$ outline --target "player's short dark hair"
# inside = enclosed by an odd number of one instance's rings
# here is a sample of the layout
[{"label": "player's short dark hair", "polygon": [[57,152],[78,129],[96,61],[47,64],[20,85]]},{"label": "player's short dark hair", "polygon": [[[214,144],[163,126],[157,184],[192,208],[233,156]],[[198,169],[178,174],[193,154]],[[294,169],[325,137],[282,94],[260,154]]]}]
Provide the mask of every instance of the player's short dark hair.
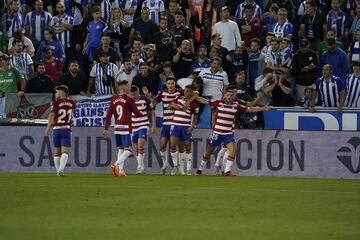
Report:
[{"label": "player's short dark hair", "polygon": [[119,86],[119,87],[124,85],[128,84],[128,81],[124,80],[122,80],[116,84]]},{"label": "player's short dark hair", "polygon": [[189,89],[193,91],[195,90],[194,86],[191,84],[187,85],[184,87],[187,89]]},{"label": "player's short dark hair", "polygon": [[132,85],[130,91],[131,92],[135,92],[139,91],[139,87],[135,85]]},{"label": "player's short dark hair", "polygon": [[55,90],[62,91],[67,95],[69,94],[69,88],[65,85],[58,85],[60,86],[56,86],[55,89]]},{"label": "player's short dark hair", "polygon": [[175,77],[170,76],[166,78],[165,82],[171,81],[172,80],[176,82],[176,81]]},{"label": "player's short dark hair", "polygon": [[230,92],[235,93],[233,92],[237,89],[236,88],[234,85],[229,85],[231,86],[228,86],[225,92],[226,94],[226,92]]}]

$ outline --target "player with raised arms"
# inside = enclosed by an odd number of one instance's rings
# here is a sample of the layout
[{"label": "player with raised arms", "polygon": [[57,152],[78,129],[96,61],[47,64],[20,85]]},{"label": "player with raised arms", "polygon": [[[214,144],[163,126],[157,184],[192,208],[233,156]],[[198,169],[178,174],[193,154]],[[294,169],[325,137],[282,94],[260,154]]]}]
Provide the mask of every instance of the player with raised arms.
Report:
[{"label": "player with raised arms", "polygon": [[[137,156],[136,156],[138,164],[136,174],[145,174],[144,164],[145,148],[145,143],[147,140],[148,132],[150,124],[149,117],[148,113],[151,112],[151,122],[152,126],[151,129],[151,133],[155,133],[156,125],[156,116],[155,111],[152,104],[149,99],[144,96],[140,95],[140,89],[136,86],[131,86],[131,96],[134,100],[137,108],[143,116],[139,117],[132,113],[132,139]],[[147,92],[148,90],[144,86],[143,91]]]},{"label": "player with raised arms", "polygon": [[122,81],[118,83],[118,95],[112,97],[111,102],[107,111],[104,130],[103,131],[103,136],[108,137],[109,133],[108,131],[112,116],[114,116],[115,120],[114,133],[115,135],[116,145],[118,149],[117,160],[111,167],[115,176],[126,176],[124,169],[124,163],[127,158],[131,155],[132,151],[131,147],[132,147],[131,135],[132,129],[131,125],[132,115],[133,112],[137,117],[141,117],[142,115],[137,108],[134,100],[130,97],[128,95],[130,91],[130,86],[127,81]]},{"label": "player with raised arms", "polygon": [[48,117],[48,124],[44,134],[48,136],[52,127],[53,130],[52,135],[53,145],[55,149],[54,162],[58,176],[64,176],[64,170],[68,160],[69,150],[71,146],[71,135],[72,115],[72,111],[76,106],[76,102],[68,98],[69,91],[68,87],[64,85],[59,86],[55,87],[55,100],[52,105],[50,113]]},{"label": "player with raised arms", "polygon": [[271,109],[271,106],[257,107],[248,107],[239,103],[238,101],[235,101],[235,94],[234,89],[229,87],[226,91],[222,100],[210,101],[204,98],[200,97],[196,97],[197,101],[203,104],[208,104],[212,107],[218,109],[215,118],[215,122],[209,144],[205,152],[201,161],[200,166],[196,173],[198,175],[202,175],[206,164],[210,156],[214,152],[215,147],[220,146],[222,142],[229,151],[229,154],[225,166],[225,176],[237,176],[231,171],[233,163],[235,159],[236,152],[236,148],[233,129],[233,125],[235,117],[235,115],[238,111],[245,112],[253,112],[266,111]]}]

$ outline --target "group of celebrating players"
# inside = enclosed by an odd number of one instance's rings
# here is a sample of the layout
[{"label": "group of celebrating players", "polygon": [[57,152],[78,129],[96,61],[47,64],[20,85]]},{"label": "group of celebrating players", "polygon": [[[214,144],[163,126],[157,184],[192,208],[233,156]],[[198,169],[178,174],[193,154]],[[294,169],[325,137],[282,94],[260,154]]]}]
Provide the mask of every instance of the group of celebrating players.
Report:
[{"label": "group of celebrating players", "polygon": [[[170,140],[170,149],[173,166],[170,174],[192,175],[192,133],[198,120],[199,110],[199,104],[207,104],[214,108],[214,120],[213,129],[208,146],[201,161],[199,169],[196,171],[196,175],[202,175],[210,156],[216,147],[222,146],[215,164],[216,173],[228,176],[236,176],[231,170],[236,154],[236,149],[233,126],[236,112],[256,112],[269,110],[271,106],[257,107],[251,107],[244,101],[235,99],[235,92],[233,88],[229,87],[225,90],[222,100],[210,101],[199,96],[193,85],[187,85],[184,90],[176,88],[176,80],[169,77],[166,81],[166,89],[162,91],[153,99],[141,95],[138,87],[129,85],[127,81],[122,81],[117,84],[117,95],[113,96],[107,112],[103,136],[108,137],[111,120],[114,115],[114,132],[117,149],[117,159],[111,166],[114,176],[125,176],[124,163],[131,156],[133,145],[136,152],[137,166],[137,174],[145,174],[144,161],[144,151],[149,129],[154,133],[156,124],[155,106],[162,102],[163,106],[163,123],[160,141],[160,154],[162,161],[161,174],[165,175],[170,165],[166,153],[167,146]],[[53,128],[52,139],[55,150],[54,161],[58,176],[64,176],[64,169],[66,165],[71,144],[71,114],[77,103],[68,97],[68,88],[62,85],[55,88],[55,97],[49,117],[48,125],[45,131],[46,136]],[[142,89],[145,94],[147,89]]]}]

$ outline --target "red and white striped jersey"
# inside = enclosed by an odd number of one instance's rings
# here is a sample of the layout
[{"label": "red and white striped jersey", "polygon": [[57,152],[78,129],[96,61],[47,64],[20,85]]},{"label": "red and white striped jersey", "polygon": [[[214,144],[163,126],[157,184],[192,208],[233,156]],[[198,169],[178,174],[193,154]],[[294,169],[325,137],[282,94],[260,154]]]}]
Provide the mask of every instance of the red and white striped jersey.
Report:
[{"label": "red and white striped jersey", "polygon": [[179,89],[176,89],[174,93],[169,93],[168,90],[161,91],[154,99],[155,101],[159,103],[162,102],[163,104],[163,125],[171,125],[172,123],[173,116],[175,111],[174,109],[168,107],[170,103],[172,103],[178,96],[182,96],[183,94],[183,90]]},{"label": "red and white striped jersey", "polygon": [[172,125],[181,126],[187,126],[191,127],[192,124],[191,123],[193,115],[198,115],[199,113],[199,105],[197,101],[191,101],[189,109],[184,110],[184,106],[186,101],[184,96],[178,97],[173,102],[181,106],[182,107],[178,110],[175,110],[172,122]]},{"label": "red and white striped jersey", "polygon": [[54,121],[52,125],[54,130],[59,129],[71,131],[72,119],[72,111],[76,106],[76,102],[73,100],[65,98],[61,98],[53,102],[52,105],[51,112],[54,113]]},{"label": "red and white striped jersey", "polygon": [[124,94],[124,95],[113,96],[109,107],[107,112],[105,124],[105,130],[108,130],[111,120],[113,114],[115,118],[115,129],[114,134],[125,135],[129,134],[132,132],[131,123],[132,117],[132,113],[133,113],[137,116],[142,116],[142,115],[137,108],[133,99],[128,96]]},{"label": "red and white striped jersey", "polygon": [[133,112],[132,115],[132,128],[133,132],[142,129],[149,129],[150,123],[149,118],[149,114],[148,114],[153,108],[151,102],[146,97],[142,96],[138,99],[140,100],[135,101],[136,106],[142,115],[141,117],[137,117]]},{"label": "red and white striped jersey", "polygon": [[225,103],[222,99],[218,101],[212,101],[209,103],[211,107],[216,108],[217,112],[215,116],[215,124],[212,132],[223,135],[232,134],[233,130],[235,115],[238,111],[243,112],[247,110],[246,106],[241,104],[239,101],[234,101],[230,104]]}]

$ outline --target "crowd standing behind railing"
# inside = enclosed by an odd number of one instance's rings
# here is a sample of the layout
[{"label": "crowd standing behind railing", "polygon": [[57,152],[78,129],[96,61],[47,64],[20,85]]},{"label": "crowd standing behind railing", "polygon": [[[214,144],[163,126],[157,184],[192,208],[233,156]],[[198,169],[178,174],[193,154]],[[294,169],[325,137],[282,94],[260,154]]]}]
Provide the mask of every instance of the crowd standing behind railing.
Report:
[{"label": "crowd standing behind railing", "polygon": [[[360,108],[360,0],[284,0],[280,1],[240,0],[90,0],[40,1],[6,0],[1,2],[0,63],[0,98],[7,93],[18,93],[19,98],[25,93],[52,93],[57,85],[67,85],[71,95],[95,96],[113,94],[116,83],[125,80],[139,88],[142,95],[143,87],[148,88],[150,99],[163,89],[167,78],[175,78],[180,87],[194,83],[202,96],[215,100],[221,98],[227,87],[236,86],[238,98],[256,106],[270,105],[281,107],[304,106],[313,111],[316,106],[337,107],[339,115],[344,107]],[[237,128],[247,127],[262,117],[238,113]],[[254,125],[261,126],[261,122]]]}]

